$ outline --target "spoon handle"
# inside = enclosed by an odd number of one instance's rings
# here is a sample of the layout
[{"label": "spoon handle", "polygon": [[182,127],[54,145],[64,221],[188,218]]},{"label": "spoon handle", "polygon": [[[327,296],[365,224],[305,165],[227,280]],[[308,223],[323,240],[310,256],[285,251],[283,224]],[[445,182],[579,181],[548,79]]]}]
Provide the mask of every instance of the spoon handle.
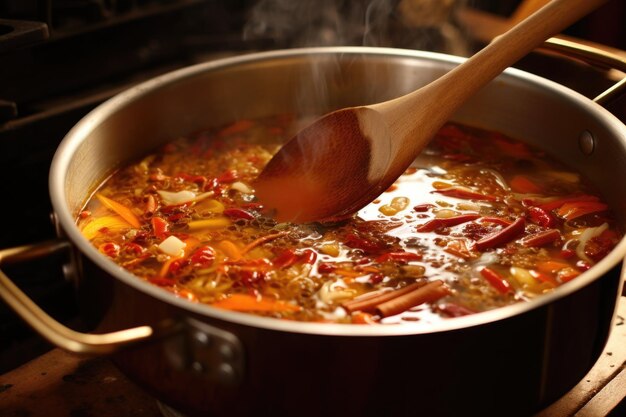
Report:
[{"label": "spoon handle", "polygon": [[[428,85],[402,97],[374,106],[384,114],[393,133],[407,135],[406,126],[413,126],[415,130],[407,132],[409,136],[422,138],[411,144],[404,143],[419,152],[436,132],[464,102],[499,74],[535,48],[548,38],[559,32],[608,0],[553,0],[505,33],[497,37],[488,45],[463,63]],[[398,131],[393,130],[398,126]]]}]

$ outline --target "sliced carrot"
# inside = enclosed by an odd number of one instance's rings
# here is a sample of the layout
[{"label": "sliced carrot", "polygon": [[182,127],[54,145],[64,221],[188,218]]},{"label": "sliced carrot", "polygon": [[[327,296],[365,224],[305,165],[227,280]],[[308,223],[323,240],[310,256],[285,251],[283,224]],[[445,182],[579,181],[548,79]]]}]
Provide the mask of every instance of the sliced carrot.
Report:
[{"label": "sliced carrot", "polygon": [[555,273],[562,269],[571,267],[571,265],[567,263],[551,260],[547,261],[540,261],[535,264],[536,268],[541,272],[548,273]]},{"label": "sliced carrot", "polygon": [[510,187],[514,192],[527,194],[530,193],[538,193],[542,191],[541,187],[536,184],[527,177],[523,175],[515,175],[509,182]]},{"label": "sliced carrot", "polygon": [[229,297],[212,304],[213,307],[229,310],[245,312],[255,311],[276,312],[292,312],[301,310],[301,307],[293,304],[278,300],[275,300],[243,294],[234,294]]},{"label": "sliced carrot", "polygon": [[608,209],[608,207],[606,204],[596,201],[577,201],[563,204],[558,210],[557,213],[560,217],[570,220],[580,217],[584,215],[604,211]]},{"label": "sliced carrot", "polygon": [[104,206],[118,214],[132,226],[138,228],[142,225],[137,217],[130,209],[123,205],[117,202],[98,193],[96,196],[98,199]]}]

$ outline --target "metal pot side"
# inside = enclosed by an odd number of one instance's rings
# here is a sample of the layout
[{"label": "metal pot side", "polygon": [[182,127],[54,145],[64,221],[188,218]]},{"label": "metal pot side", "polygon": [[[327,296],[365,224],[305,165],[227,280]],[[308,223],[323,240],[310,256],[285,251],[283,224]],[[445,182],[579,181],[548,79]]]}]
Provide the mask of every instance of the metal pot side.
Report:
[{"label": "metal pot side", "polygon": [[[557,398],[578,382],[593,365],[606,341],[621,286],[621,262],[626,250],[625,241],[594,268],[548,295],[527,303],[449,321],[433,329],[389,326],[350,326],[288,322],[217,310],[175,298],[172,294],[136,279],[99,254],[79,233],[73,220],[88,196],[115,167],[138,157],[164,141],[189,132],[245,117],[258,117],[287,112],[310,116],[341,107],[377,102],[409,92],[443,74],[462,59],[438,54],[382,48],[313,48],[254,54],[207,63],[170,73],[140,85],[104,103],[75,126],[62,143],[53,162],[50,179],[51,199],[61,227],[83,256],[84,270],[77,287],[87,315],[99,324],[98,330],[107,331],[170,320],[197,321],[227,331],[239,340],[245,361],[211,356],[209,363],[243,363],[236,382],[227,383],[201,368],[193,356],[203,354],[194,343],[169,338],[124,351],[114,356],[118,366],[127,374],[166,403],[189,414],[214,416],[275,415],[295,416],[468,415],[525,415]],[[600,106],[564,87],[520,71],[508,70],[463,107],[454,120],[502,132],[545,149],[589,178],[625,223],[626,184],[614,180],[626,175],[626,127]],[[592,135],[593,153],[579,147]]]}]

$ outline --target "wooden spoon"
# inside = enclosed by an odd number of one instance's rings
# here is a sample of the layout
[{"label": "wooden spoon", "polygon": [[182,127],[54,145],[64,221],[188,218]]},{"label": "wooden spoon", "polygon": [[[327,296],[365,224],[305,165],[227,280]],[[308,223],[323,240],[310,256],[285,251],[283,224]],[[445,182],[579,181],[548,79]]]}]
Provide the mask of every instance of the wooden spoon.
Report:
[{"label": "wooden spoon", "polygon": [[403,173],[446,121],[466,100],[504,70],[551,36],[565,28],[607,0],[554,0],[500,36],[472,57],[435,81],[404,96],[385,102],[364,106],[341,109],[324,116],[301,131],[281,148],[261,173],[254,185],[258,198],[268,209],[273,210],[276,220],[293,222],[332,221],[347,217],[373,201]]}]

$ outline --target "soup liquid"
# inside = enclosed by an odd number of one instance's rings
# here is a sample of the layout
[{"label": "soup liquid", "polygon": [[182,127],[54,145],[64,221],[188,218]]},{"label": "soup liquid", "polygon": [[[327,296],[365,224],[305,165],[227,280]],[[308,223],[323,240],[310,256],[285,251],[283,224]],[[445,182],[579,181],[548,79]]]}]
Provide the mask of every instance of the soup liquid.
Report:
[{"label": "soup liquid", "polygon": [[436,321],[479,312],[532,299],[578,277],[607,254],[622,236],[608,207],[577,173],[559,164],[540,151],[498,133],[448,123],[396,183],[351,219],[333,224],[278,224],[254,196],[254,180],[283,142],[293,136],[295,124],[290,115],[256,120],[241,120],[224,127],[198,132],[172,141],[141,160],[118,170],[97,190],[78,217],[78,224],[86,238],[103,253],[138,277],[186,299],[214,307],[291,320],[349,323],[427,325]]}]

